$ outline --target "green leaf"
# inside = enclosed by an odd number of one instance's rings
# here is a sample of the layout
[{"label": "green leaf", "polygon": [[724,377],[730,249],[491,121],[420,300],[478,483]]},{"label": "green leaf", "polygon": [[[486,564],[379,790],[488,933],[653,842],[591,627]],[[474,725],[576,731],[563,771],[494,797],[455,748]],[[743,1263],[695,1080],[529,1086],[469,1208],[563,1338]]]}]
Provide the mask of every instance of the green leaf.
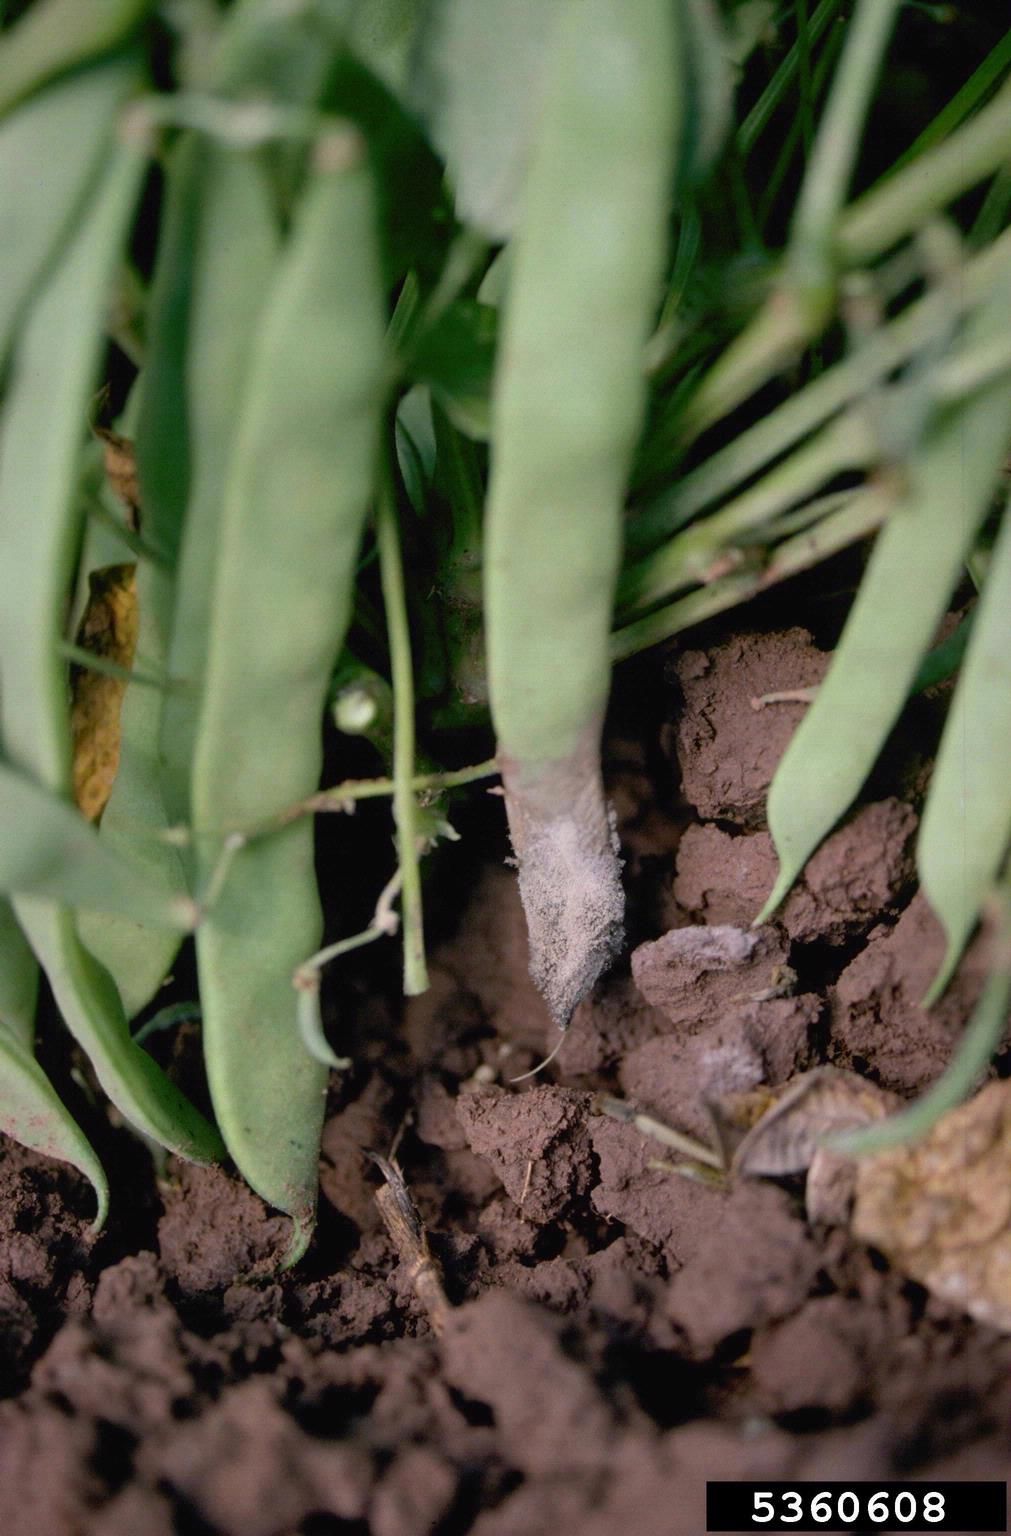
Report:
[{"label": "green leaf", "polygon": [[436,0],[429,10],[411,95],[445,158],[455,186],[458,217],[495,239],[508,238],[516,223],[529,154],[538,123],[553,29],[561,8],[558,0]]},{"label": "green leaf", "polygon": [[937,998],[948,983],[976,921],[983,902],[998,875],[1011,835],[1011,646],[1008,639],[1011,610],[1011,516],[1006,511],[975,616],[967,654],[948,715],[933,774],[917,846],[917,859],[922,886],[946,933],[946,956],[926,998],[927,1005]]},{"label": "green leaf", "polygon": [[[938,417],[928,429],[926,439],[905,470],[908,488],[880,533],[825,681],[786,750],[769,791],[768,821],[780,861],[778,880],[757,921],[764,921],[782,901],[812,853],[856,798],[901,710],[995,491],[1011,430],[1011,384],[1004,382]],[[1004,324],[1011,295],[1011,267],[1006,266],[968,329],[971,336],[984,336]]]},{"label": "green leaf", "polygon": [[0,34],[0,117],[52,78],[117,47],[131,36],[153,4],[150,0],[69,0],[39,0],[11,29]]},{"label": "green leaf", "polygon": [[409,363],[411,374],[418,381],[429,384],[434,395],[455,425],[469,437],[485,440],[489,436],[491,382],[494,365],[498,322],[498,310],[470,299],[461,299],[452,304],[430,330],[422,334]]},{"label": "green leaf", "polygon": [[71,77],[23,106],[0,123],[0,206],[9,211],[0,256],[0,367],[5,360],[15,329],[35,288],[57,254],[97,172],[119,107],[137,78],[136,63],[121,58]]}]

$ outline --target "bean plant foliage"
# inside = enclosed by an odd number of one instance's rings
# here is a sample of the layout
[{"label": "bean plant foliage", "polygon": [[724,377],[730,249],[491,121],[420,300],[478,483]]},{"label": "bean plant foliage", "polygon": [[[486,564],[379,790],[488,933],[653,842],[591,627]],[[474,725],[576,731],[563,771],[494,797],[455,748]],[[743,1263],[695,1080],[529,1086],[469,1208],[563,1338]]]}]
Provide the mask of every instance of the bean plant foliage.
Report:
[{"label": "bean plant foliage", "polygon": [[[832,664],[780,766],[767,807],[781,872],[762,915],[772,914],[823,838],[849,811],[911,691],[958,673],[917,845],[920,880],[949,940],[936,999],[980,920],[998,934],[990,983],[957,1057],[928,1099],[862,1133],[864,1140],[915,1135],[970,1089],[1004,1033],[1011,983],[1006,857],[1011,829],[1011,519],[1003,515],[1011,428],[1011,33],[977,26],[964,69],[900,143],[873,134],[904,39],[954,25],[951,7],[880,0],[68,0],[33,0],[0,10],[0,734],[0,1128],[83,1171],[106,1215],[107,1174],[35,1058],[34,1017],[40,974],[108,1100],[148,1140],[196,1162],[230,1156],[250,1185],[292,1219],[291,1262],[312,1234],[323,1101],[341,1030],[319,1007],[326,967],[363,942],[400,943],[406,993],[425,990],[422,858],[451,829],[451,795],[500,774],[530,938],[531,970],[560,1028],[623,946],[621,866],[600,773],[600,738],[613,665],[864,540],[870,555]],[[388,796],[396,851],[366,930],[324,942],[312,817]],[[188,934],[194,937],[212,1123],[185,1098],[147,1049],[160,991]],[[373,746],[375,777],[321,785],[323,722]],[[968,572],[979,591],[959,632],[933,650],[939,625]],[[484,761],[460,758],[484,734]]]}]

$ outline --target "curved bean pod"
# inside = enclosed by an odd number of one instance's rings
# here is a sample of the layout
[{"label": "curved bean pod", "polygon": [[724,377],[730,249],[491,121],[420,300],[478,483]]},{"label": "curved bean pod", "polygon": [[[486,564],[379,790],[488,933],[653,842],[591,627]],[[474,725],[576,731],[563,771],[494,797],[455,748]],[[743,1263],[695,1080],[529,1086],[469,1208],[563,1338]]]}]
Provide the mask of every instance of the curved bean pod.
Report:
[{"label": "curved bean pod", "polygon": [[947,718],[931,782],[917,846],[917,861],[922,887],[945,929],[948,950],[926,1001],[933,1001],[946,987],[1003,862],[1011,834],[1011,655],[1008,644],[1011,609],[1011,512],[1006,511],[975,617],[967,654]]},{"label": "curved bean pod", "polygon": [[[999,384],[938,416],[905,470],[909,485],[879,534],[828,673],[781,760],[768,796],[768,821],[780,862],[779,877],[757,921],[764,921],[782,901],[809,858],[859,792],[903,706],[995,490],[1011,431],[1011,381]],[[1004,325],[1011,296],[1011,265],[1008,261],[967,328],[967,340],[984,337]]]},{"label": "curved bean pod", "polygon": [[149,368],[144,379],[138,428],[138,455],[147,535],[170,555],[176,578],[147,571],[141,611],[154,607],[167,651],[169,676],[187,680],[187,690],[165,696],[159,734],[164,791],[169,818],[182,823],[191,820],[190,777],[204,671],[226,475],[235,433],[236,409],[280,242],[262,168],[253,157],[220,148],[197,135],[187,135],[177,146],[168,169],[169,203],[156,276]]},{"label": "curved bean pod", "polygon": [[[6,754],[20,769],[58,796],[69,797],[71,767],[65,669],[59,647],[80,530],[75,494],[77,459],[101,340],[103,316],[113,269],[129,227],[145,163],[139,150],[123,145],[112,158],[87,216],[30,312],[13,359],[0,438],[0,558],[7,582],[0,622],[0,710]],[[216,1155],[220,1145],[213,1131],[144,1052],[133,1043],[114,983],[80,944],[72,911],[43,898],[18,898],[18,919],[47,974],[63,1017],[88,1054],[104,1088],[128,1120],[159,1141],[185,1155],[204,1159]]]},{"label": "curved bean pod", "polygon": [[[329,679],[348,624],[359,544],[373,486],[382,400],[383,304],[372,180],[358,135],[349,131],[323,141],[258,332],[227,485],[211,615],[204,700],[194,755],[192,802],[197,829],[253,826],[315,790],[321,765],[321,724]],[[197,936],[206,1059],[213,1102],[229,1151],[251,1186],[295,1220],[291,1261],[305,1248],[313,1223],[326,1069],[305,1050],[297,1025],[293,972],[321,941],[321,915],[314,874],[312,824],[305,819],[238,851],[220,899]],[[206,875],[216,866],[225,840],[209,836],[198,841]]]},{"label": "curved bean pod", "polygon": [[620,946],[624,913],[618,865],[600,778],[599,741],[610,676],[608,638],[620,552],[623,494],[646,396],[641,353],[657,305],[681,112],[679,8],[664,0],[567,0],[553,38],[543,114],[525,189],[493,392],[493,463],[488,505],[485,573],[490,699],[530,940],[532,972],[561,1027]]}]

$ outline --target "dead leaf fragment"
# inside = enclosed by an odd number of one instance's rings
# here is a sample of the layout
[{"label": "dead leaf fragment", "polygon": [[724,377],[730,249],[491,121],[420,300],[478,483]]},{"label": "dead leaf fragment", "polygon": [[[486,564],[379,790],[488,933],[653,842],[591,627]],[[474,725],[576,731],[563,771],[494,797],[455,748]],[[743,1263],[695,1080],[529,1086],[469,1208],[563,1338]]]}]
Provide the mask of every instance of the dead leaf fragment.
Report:
[{"label": "dead leaf fragment", "polygon": [[95,433],[105,446],[103,455],[105,472],[112,489],[127,508],[127,525],[136,533],[139,529],[140,491],[134,445],[131,440],[106,428],[96,428]]},{"label": "dead leaf fragment", "polygon": [[1011,1333],[1011,1081],[992,1082],[967,1103],[943,1116],[921,1142],[866,1158],[859,1164],[853,1234],[883,1252],[895,1267],[926,1287],[930,1292],[986,1324]]},{"label": "dead leaf fragment", "polygon": [[853,1073],[827,1065],[796,1076],[779,1088],[761,1088],[745,1093],[724,1096],[711,1102],[709,1107],[718,1144],[732,1173],[737,1175],[779,1177],[808,1170],[826,1138],[883,1118],[897,1102],[894,1097]]},{"label": "dead leaf fragment", "polygon": [[[121,710],[126,681],[76,664],[71,670],[71,721],[73,748],[73,794],[78,807],[90,821],[98,821],[109,798],[119,765]],[[137,642],[138,620],[135,564],[129,563],[100,569],[90,576],[90,595],[76,638],[77,646],[128,671],[132,666]]]}]

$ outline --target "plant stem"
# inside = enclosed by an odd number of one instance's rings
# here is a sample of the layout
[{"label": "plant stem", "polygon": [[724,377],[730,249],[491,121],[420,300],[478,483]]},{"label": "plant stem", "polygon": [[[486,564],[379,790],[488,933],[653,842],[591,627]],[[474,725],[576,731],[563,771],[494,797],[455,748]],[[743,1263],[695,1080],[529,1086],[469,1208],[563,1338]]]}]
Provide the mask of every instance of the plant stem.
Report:
[{"label": "plant stem", "polygon": [[393,804],[403,888],[402,906],[403,918],[404,990],[409,997],[427,990],[428,981],[425,957],[416,801],[412,782],[415,774],[415,725],[412,657],[398,521],[389,466],[383,466],[376,511],[376,534],[390,648],[391,676],[394,699]]},{"label": "plant stem", "polygon": [[980,181],[1000,170],[1011,156],[1011,81],[1007,82],[988,105],[955,134],[898,173],[887,177],[856,201],[842,217],[836,248],[845,265],[858,265],[876,258],[938,211]]},{"label": "plant stem", "polygon": [[742,533],[749,532],[808,498],[840,472],[868,467],[880,451],[870,421],[857,409],[835,420],[721,510],[680,533],[654,553],[627,571],[619,586],[618,603],[620,611],[645,607],[694,582],[706,580],[708,571]]},{"label": "plant stem", "polygon": [[980,301],[1011,251],[1011,230],[1000,236],[992,246],[964,264],[957,289],[935,289],[914,303],[852,355],[836,365],[708,459],[643,509],[629,527],[631,548],[642,550],[691,521],[696,515],[790,447],[907,360],[952,321],[953,303],[965,311]]},{"label": "plant stem", "polygon": [[765,568],[741,570],[703,587],[612,634],[611,651],[613,660],[621,661],[719,613],[750,600],[773,585],[820,562],[874,531],[886,516],[894,500],[893,490],[883,485],[872,485],[854,493],[846,506],[810,529],[778,545]]},{"label": "plant stem", "polygon": [[[737,141],[742,157],[747,157],[790,87],[800,65],[800,43],[799,39],[792,46],[776,70],[772,78],[738,130]],[[841,0],[821,0],[807,26],[808,48],[813,46],[841,7]]]},{"label": "plant stem", "polygon": [[823,314],[831,307],[835,276],[834,243],[839,217],[851,179],[867,113],[900,5],[901,0],[860,0],[848,29],[842,56],[821,121],[802,187],[792,229],[787,267],[789,281],[797,286],[806,304]]},{"label": "plant stem", "polygon": [[[841,267],[862,266],[876,259],[946,205],[1001,168],[1011,153],[1011,85],[1011,81],[961,130],[898,173],[884,178],[840,216],[834,235],[834,257]],[[782,272],[771,296],[747,329],[704,378],[682,419],[682,440],[690,442],[792,362],[823,330],[831,312],[822,303],[826,291],[813,271],[792,284]],[[793,248],[804,261],[820,259],[818,222],[830,205],[831,182],[798,214]],[[838,181],[843,164],[842,153],[834,152],[829,169]],[[819,164],[817,147],[806,182],[811,182]],[[881,0],[891,10],[896,0]]]}]

